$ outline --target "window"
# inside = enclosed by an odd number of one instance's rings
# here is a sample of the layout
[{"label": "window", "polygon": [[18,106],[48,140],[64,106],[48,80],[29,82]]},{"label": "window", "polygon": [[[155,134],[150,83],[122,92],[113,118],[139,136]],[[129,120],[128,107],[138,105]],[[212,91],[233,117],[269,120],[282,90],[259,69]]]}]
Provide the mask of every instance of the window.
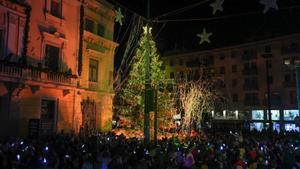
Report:
[{"label": "window", "polygon": [[184,78],[184,74],[181,70],[180,74],[180,78],[183,79]]},{"label": "window", "polygon": [[236,73],[237,71],[237,65],[232,65],[232,73]]},{"label": "window", "polygon": [[272,68],[272,60],[268,60],[267,62],[268,68]]},{"label": "window", "polygon": [[272,50],[271,46],[270,45],[266,45],[265,48],[264,52],[266,53],[270,53]]},{"label": "window", "polygon": [[299,114],[298,110],[286,110],[282,111],[284,112],[284,120],[287,121],[291,121],[295,120],[296,117],[300,115]]},{"label": "window", "polygon": [[52,71],[56,72],[59,71],[59,62],[60,52],[60,48],[47,44],[45,50],[45,55],[44,60],[45,58],[45,64],[46,68],[47,68]]},{"label": "window", "polygon": [[295,127],[297,126],[294,124],[285,124],[285,131],[299,131],[299,127]]},{"label": "window", "polygon": [[170,66],[174,66],[174,61],[172,60],[169,61]]},{"label": "window", "polygon": [[209,56],[205,56],[203,59],[203,62],[204,66],[209,66],[214,64],[214,56],[212,55],[207,55]]},{"label": "window", "polygon": [[104,37],[105,29],[105,28],[102,24],[98,24],[97,27],[97,35]]},{"label": "window", "polygon": [[[280,111],[278,110],[271,110],[271,119],[274,120],[279,120],[280,118]],[[269,111],[267,109],[266,114],[267,112],[266,116],[267,114],[267,120],[269,120],[269,113],[268,115]]]},{"label": "window", "polygon": [[290,83],[291,81],[291,75],[289,74],[285,74],[284,77],[284,82],[286,83]]},{"label": "window", "polygon": [[259,105],[260,103],[258,96],[258,94],[256,93],[247,93],[245,94],[245,98],[244,102],[245,100],[245,105],[251,106],[255,105]]},{"label": "window", "polygon": [[264,120],[264,111],[262,110],[252,110],[252,120]]},{"label": "window", "polygon": [[232,102],[238,102],[238,94],[233,94],[232,97]]},{"label": "window", "polygon": [[221,53],[219,58],[220,60],[224,60],[225,58],[225,54],[223,53]]},{"label": "window", "polygon": [[184,62],[181,58],[179,61],[179,65],[182,66],[184,65]]},{"label": "window", "polygon": [[221,66],[223,67],[220,67],[220,74],[225,74],[225,67]]},{"label": "window", "polygon": [[237,55],[238,54],[237,51],[232,51],[231,54],[231,58],[235,58]]},{"label": "window", "polygon": [[297,99],[296,92],[294,91],[290,91],[289,96],[290,94],[290,104],[296,104],[297,103]]},{"label": "window", "polygon": [[273,84],[273,76],[268,76],[268,82],[269,84]]},{"label": "window", "polygon": [[170,72],[170,78],[173,79],[174,79],[174,72]]},{"label": "window", "polygon": [[257,58],[257,54],[256,50],[252,49],[247,49],[246,51],[245,49],[242,55],[242,60],[249,60],[256,59]]},{"label": "window", "polygon": [[255,123],[250,123],[250,129],[251,131],[255,130],[258,131],[262,131],[264,128],[264,124],[261,122],[253,122]]},{"label": "window", "polygon": [[288,88],[291,87],[295,87],[296,85],[296,77],[295,73],[287,73],[289,74],[285,74],[284,77],[283,86]]},{"label": "window", "polygon": [[249,78],[245,78],[244,81],[244,90],[258,90],[259,88],[258,82],[258,78],[256,77],[251,77]]},{"label": "window", "polygon": [[236,87],[238,82],[237,79],[232,79],[232,87]]},{"label": "window", "polygon": [[4,50],[3,52],[4,46],[4,32],[1,28],[0,31],[0,58],[3,58],[3,54]]},{"label": "window", "polygon": [[273,124],[273,128],[274,132],[276,130],[279,134],[280,130],[280,123],[276,122],[274,122]]},{"label": "window", "polygon": [[85,30],[89,32],[94,33],[94,21],[91,20],[86,18],[85,21]]},{"label": "window", "polygon": [[98,80],[98,61],[93,59],[90,59],[89,62],[89,81],[93,82],[97,82]]},{"label": "window", "polygon": [[51,13],[52,15],[57,17],[62,18],[62,4],[60,0],[51,0]]},{"label": "window", "polygon": [[222,80],[219,81],[219,85],[221,88],[225,88],[226,86],[225,82]]}]

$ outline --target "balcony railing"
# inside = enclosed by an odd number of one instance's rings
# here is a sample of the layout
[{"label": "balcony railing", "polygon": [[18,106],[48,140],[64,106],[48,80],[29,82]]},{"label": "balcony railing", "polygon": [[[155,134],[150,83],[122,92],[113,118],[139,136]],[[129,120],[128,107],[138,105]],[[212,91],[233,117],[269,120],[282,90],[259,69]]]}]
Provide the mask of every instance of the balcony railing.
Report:
[{"label": "balcony railing", "polygon": [[47,72],[44,70],[38,68],[22,66],[17,64],[11,63],[0,62],[0,76],[4,76],[10,78],[16,78],[25,80],[29,80],[41,82],[52,83],[58,84],[75,86],[76,84],[76,78],[78,78],[74,75],[68,75],[64,73],[54,72]]},{"label": "balcony railing", "polygon": [[88,86],[89,89],[94,91],[99,90],[99,83],[97,82],[93,82],[89,81]]}]

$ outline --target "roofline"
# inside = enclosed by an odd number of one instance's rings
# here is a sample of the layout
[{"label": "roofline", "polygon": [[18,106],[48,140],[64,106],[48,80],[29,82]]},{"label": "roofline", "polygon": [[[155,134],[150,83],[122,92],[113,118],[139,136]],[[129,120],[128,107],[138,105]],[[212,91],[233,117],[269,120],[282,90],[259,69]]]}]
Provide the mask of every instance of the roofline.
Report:
[{"label": "roofline", "polygon": [[226,50],[232,50],[238,48],[244,48],[244,47],[256,45],[261,44],[269,43],[275,41],[284,40],[292,37],[296,37],[299,36],[300,38],[300,33],[295,33],[297,34],[292,34],[284,36],[276,37],[274,38],[261,40],[255,41],[250,42],[237,45],[233,45],[220,48],[216,48],[207,50],[202,50],[191,52],[184,52],[176,54],[165,55],[164,58],[175,57],[175,56],[177,57],[196,54],[203,53],[205,53],[218,52]]}]

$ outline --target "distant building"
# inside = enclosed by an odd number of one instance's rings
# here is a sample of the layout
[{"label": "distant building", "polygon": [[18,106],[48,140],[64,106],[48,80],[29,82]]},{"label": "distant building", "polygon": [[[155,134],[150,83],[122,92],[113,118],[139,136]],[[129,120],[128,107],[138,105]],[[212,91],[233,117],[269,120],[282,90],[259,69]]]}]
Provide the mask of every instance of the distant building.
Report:
[{"label": "distant building", "polygon": [[236,117],[230,119],[241,119],[242,115],[244,120],[250,120],[250,125],[251,129],[255,128],[259,130],[268,125],[267,117],[268,101],[267,79],[269,79],[270,95],[270,103],[272,115],[272,120],[274,120],[274,129],[279,130],[289,130],[294,129],[299,130],[299,128],[295,128],[294,118],[299,115],[297,108],[296,79],[295,70],[283,63],[300,58],[300,34],[293,34],[291,35],[264,40],[238,45],[209,50],[186,53],[170,54],[163,58],[166,65],[166,70],[169,74],[169,78],[178,78],[186,75],[195,79],[199,78],[199,71],[204,69],[209,74],[220,79],[219,89],[223,92],[228,102],[228,107],[223,110],[214,111],[212,115],[215,119],[226,120],[229,116]]},{"label": "distant building", "polygon": [[[50,0],[36,1],[28,0],[22,1],[0,0],[0,93],[0,135],[26,135],[30,132],[47,133],[58,132],[62,130],[79,132],[80,129],[106,131],[111,129],[112,103],[113,92],[112,87],[112,78],[114,51],[117,44],[112,41],[114,21],[114,15],[113,6],[103,0],[88,0],[84,2],[77,0]],[[92,18],[102,23],[91,22]]]}]

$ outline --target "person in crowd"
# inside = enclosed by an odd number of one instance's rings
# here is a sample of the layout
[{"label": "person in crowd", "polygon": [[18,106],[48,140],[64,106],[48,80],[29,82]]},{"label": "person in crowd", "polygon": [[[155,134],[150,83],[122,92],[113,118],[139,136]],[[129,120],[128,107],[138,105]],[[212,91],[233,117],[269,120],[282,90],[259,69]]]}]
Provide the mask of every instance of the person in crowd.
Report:
[{"label": "person in crowd", "polygon": [[94,132],[90,135],[79,135],[63,133],[33,138],[22,139],[20,138],[0,138],[0,169],[300,169],[300,138],[299,133],[295,132],[277,133],[270,133],[266,131],[258,132],[257,131],[240,133],[221,131],[201,131],[201,134],[196,134],[191,138],[180,141],[176,138],[158,140],[157,144],[144,144],[142,139],[136,138],[127,138],[122,135],[117,136],[113,133],[98,133]]}]

